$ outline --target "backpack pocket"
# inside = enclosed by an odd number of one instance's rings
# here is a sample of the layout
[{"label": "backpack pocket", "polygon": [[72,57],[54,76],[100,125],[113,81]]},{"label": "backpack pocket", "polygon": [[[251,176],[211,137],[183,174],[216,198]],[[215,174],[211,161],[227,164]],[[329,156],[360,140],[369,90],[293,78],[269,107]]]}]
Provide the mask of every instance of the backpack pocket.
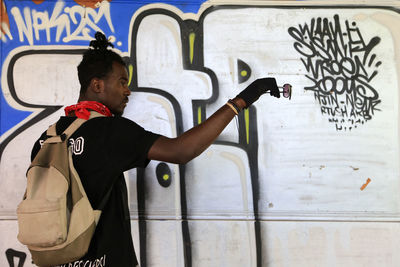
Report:
[{"label": "backpack pocket", "polygon": [[67,234],[67,223],[66,198],[60,198],[52,200],[44,199],[24,199],[19,205],[17,209],[18,224],[19,226],[18,240],[23,244],[32,246],[47,247],[57,245],[62,243],[66,240]]}]

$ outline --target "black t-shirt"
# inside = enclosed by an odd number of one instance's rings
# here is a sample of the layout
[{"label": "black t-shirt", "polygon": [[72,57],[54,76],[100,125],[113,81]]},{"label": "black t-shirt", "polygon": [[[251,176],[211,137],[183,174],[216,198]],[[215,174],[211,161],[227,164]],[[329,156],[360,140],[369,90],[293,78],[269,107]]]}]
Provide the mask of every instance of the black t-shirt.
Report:
[{"label": "black t-shirt", "polygon": [[[136,167],[145,167],[149,162],[147,155],[150,148],[159,135],[147,131],[132,121],[121,117],[97,117],[86,122],[69,138],[69,144],[73,146],[73,159],[74,165],[79,175],[92,207],[96,210],[112,185],[113,187],[109,199],[104,207],[87,254],[78,263],[74,262],[71,266],[96,266],[119,267],[131,267],[136,265],[137,261],[133,246],[127,197],[127,190],[123,172]],[[77,117],[61,117],[56,126],[57,134],[61,134]],[[46,133],[43,133],[32,149],[31,160],[36,155],[42,143],[46,138]],[[69,264],[59,266],[70,266]]]}]

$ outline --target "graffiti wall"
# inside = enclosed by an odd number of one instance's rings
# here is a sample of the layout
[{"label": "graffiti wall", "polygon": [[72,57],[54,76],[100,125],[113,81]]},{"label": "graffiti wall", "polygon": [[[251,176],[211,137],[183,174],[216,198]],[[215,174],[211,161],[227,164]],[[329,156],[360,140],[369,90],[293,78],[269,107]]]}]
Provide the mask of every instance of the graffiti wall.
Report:
[{"label": "graffiti wall", "polygon": [[63,113],[63,107],[77,102],[79,87],[76,70],[82,53],[96,31],[103,31],[128,63],[131,94],[124,116],[157,133],[174,137],[202,122],[255,79],[266,76],[275,77],[279,85],[289,83],[294,87],[291,99],[262,96],[256,104],[241,113],[203,154],[185,165],[152,161],[147,168],[126,171],[135,251],[142,266],[399,266],[400,221],[399,117],[400,5],[394,1],[383,4],[352,1],[347,4],[330,2],[329,6],[313,1],[278,1],[236,2],[188,0],[154,2],[146,1],[1,0],[0,187],[0,266],[33,266],[28,250],[16,240],[17,224],[15,210],[24,192],[31,147],[40,134]]}]

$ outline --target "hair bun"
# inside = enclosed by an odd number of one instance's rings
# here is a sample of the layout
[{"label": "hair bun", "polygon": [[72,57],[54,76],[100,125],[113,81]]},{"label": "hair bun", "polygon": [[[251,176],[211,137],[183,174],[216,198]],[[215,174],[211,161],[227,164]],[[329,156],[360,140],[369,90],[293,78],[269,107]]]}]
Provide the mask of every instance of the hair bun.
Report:
[{"label": "hair bun", "polygon": [[89,46],[94,48],[96,50],[106,50],[110,45],[113,49],[114,47],[114,45],[112,43],[108,41],[106,37],[103,33],[98,31],[98,32],[95,33],[95,40],[93,40],[91,41]]}]

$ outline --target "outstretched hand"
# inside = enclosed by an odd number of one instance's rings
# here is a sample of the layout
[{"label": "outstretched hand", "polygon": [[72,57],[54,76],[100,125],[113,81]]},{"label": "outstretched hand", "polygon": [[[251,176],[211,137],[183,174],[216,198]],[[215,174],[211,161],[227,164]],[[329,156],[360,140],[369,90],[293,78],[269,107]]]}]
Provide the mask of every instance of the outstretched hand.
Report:
[{"label": "outstretched hand", "polygon": [[248,86],[240,93],[236,96],[242,99],[246,102],[246,108],[247,108],[256,101],[257,101],[262,94],[264,94],[269,91],[271,96],[275,97],[280,98],[280,94],[275,78],[261,78],[254,81]]}]

